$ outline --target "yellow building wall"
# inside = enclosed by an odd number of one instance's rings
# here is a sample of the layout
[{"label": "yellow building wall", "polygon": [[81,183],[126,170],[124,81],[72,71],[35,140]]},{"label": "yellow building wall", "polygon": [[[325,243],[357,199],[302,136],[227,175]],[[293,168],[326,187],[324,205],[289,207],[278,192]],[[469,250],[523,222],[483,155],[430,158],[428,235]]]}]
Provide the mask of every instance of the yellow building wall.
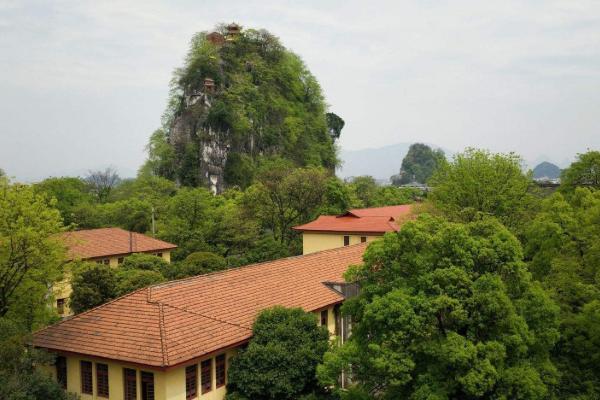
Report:
[{"label": "yellow building wall", "polygon": [[[216,388],[216,365],[215,360],[216,356],[224,353],[219,353],[212,356],[165,371],[152,370],[129,364],[84,357],[66,356],[67,364],[67,390],[80,396],[82,400],[107,400],[97,395],[96,363],[108,364],[109,384],[109,400],[124,400],[124,378],[123,368],[129,368],[137,371],[137,400],[141,400],[141,370],[154,373],[155,400],[185,400],[186,395],[185,388],[185,370],[187,366],[197,364],[198,380],[197,386],[198,394],[198,400],[224,400],[226,393],[226,386]],[[80,361],[92,361],[93,395],[81,394],[81,378]],[[201,394],[201,362],[212,357],[212,390],[205,394]],[[332,337],[335,333],[335,320],[334,307],[327,308],[328,316],[328,329]],[[40,370],[56,379],[56,370],[54,366],[39,366]],[[225,351],[228,369],[231,363],[231,358],[236,355],[238,349],[230,349]],[[315,314],[320,325],[320,311],[316,311]]]},{"label": "yellow building wall", "polygon": [[368,242],[376,239],[381,236],[374,236],[338,233],[333,234],[331,233],[325,233],[303,232],[303,254],[310,254],[319,251],[342,247],[344,246],[344,236],[350,236],[350,245],[361,243],[361,237],[366,237]]},{"label": "yellow building wall", "polygon": [[[141,400],[141,370],[154,373],[155,400],[185,400],[186,395],[185,388],[185,368],[195,363],[191,363],[166,371],[159,371],[141,368],[137,366],[91,358],[67,356],[67,391],[79,395],[82,400],[106,400],[106,397],[97,396],[96,363],[107,364],[109,377],[109,400],[124,400],[124,378],[123,368],[129,368],[137,371],[137,399]],[[198,382],[197,387],[199,400],[223,400],[226,393],[226,386],[216,388],[216,368],[215,357],[221,353],[196,361],[198,368]],[[81,378],[80,361],[92,361],[93,395],[81,394]],[[201,388],[201,376],[200,363],[209,358],[213,358],[212,377],[212,390],[205,394],[200,394]],[[56,379],[56,370],[54,366],[41,366],[40,370]],[[231,363],[230,358],[236,354],[236,349],[226,350],[227,369]]]},{"label": "yellow building wall", "polygon": [[[64,312],[59,316],[64,317],[72,315],[68,300],[72,292],[72,288],[70,283],[72,276],[68,269],[65,273],[65,278],[63,281],[55,283],[52,290],[53,300],[53,308],[57,307],[56,299],[66,299],[64,307]],[[117,256],[112,256],[101,258],[85,260],[91,262],[103,261],[107,259],[109,260],[109,265],[115,268],[119,266],[118,258],[123,258],[127,256],[119,255]],[[171,262],[170,251],[162,251],[162,258],[169,263]],[[151,255],[156,253],[147,253]]]}]

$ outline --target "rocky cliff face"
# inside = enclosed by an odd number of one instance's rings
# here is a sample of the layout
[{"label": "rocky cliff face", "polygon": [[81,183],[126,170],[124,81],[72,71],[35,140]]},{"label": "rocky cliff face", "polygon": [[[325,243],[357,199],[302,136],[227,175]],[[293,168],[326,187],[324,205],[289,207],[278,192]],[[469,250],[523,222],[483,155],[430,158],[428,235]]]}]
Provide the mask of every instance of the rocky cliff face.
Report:
[{"label": "rocky cliff face", "polygon": [[211,99],[214,94],[206,86],[200,91],[186,94],[184,98],[185,106],[180,114],[174,118],[169,133],[168,141],[175,149],[177,153],[185,154],[187,148],[191,148],[197,151],[197,175],[196,179],[199,185],[207,187],[214,193],[220,193],[224,188],[224,173],[228,153],[231,146],[228,140],[228,132],[222,132],[205,123],[211,107]]}]

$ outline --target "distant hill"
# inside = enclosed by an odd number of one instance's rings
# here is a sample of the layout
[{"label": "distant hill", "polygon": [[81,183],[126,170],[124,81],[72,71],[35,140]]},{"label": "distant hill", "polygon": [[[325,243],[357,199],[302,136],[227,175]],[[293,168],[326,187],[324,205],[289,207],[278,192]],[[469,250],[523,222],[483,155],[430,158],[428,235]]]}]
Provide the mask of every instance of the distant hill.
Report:
[{"label": "distant hill", "polygon": [[537,165],[533,170],[533,178],[536,179],[548,178],[549,179],[556,179],[560,177],[561,169],[556,165],[552,163],[546,161]]},{"label": "distant hill", "polygon": [[[379,180],[389,181],[391,176],[399,173],[402,161],[413,142],[407,142],[376,148],[372,148],[356,150],[343,150],[339,153],[343,165],[335,172],[341,179],[355,176],[369,175]],[[454,153],[444,150],[448,159]],[[438,149],[439,146],[428,144],[434,149]]]}]

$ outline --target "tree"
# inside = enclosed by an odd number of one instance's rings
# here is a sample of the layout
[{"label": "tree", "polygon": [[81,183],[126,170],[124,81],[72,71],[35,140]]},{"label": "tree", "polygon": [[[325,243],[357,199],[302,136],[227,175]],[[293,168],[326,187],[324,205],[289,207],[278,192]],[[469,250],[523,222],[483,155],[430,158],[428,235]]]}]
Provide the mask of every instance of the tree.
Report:
[{"label": "tree", "polygon": [[533,202],[533,197],[529,192],[531,181],[530,175],[522,172],[520,164],[522,159],[513,153],[507,154],[493,154],[485,150],[467,149],[464,153],[456,154],[452,162],[443,164],[434,174],[430,180],[430,185],[434,187],[430,197],[433,203],[452,218],[465,221],[471,221],[479,215],[490,215],[498,218],[506,225],[512,228],[523,225],[530,216],[528,212]]},{"label": "tree", "polygon": [[395,185],[401,185],[413,182],[426,183],[433,174],[436,169],[445,162],[445,156],[443,150],[433,150],[427,145],[420,143],[413,143],[410,147],[406,155],[402,161],[400,172],[398,176],[391,177]]},{"label": "tree", "polygon": [[92,200],[90,193],[88,184],[82,179],[73,177],[61,177],[57,178],[48,178],[34,185],[34,189],[37,193],[44,194],[50,198],[56,199],[55,207],[59,210],[63,219],[65,225],[69,225],[75,222],[75,217],[74,212],[77,207],[83,204],[89,204]]},{"label": "tree", "polygon": [[550,351],[558,338],[558,309],[538,283],[532,280],[522,259],[522,249],[517,239],[497,221],[488,219],[467,224],[453,223],[423,214],[417,221],[407,222],[399,232],[385,235],[384,239],[370,245],[364,256],[364,265],[353,268],[346,277],[349,281],[360,282],[361,291],[358,296],[347,300],[341,310],[352,317],[352,336],[343,346],[329,351],[317,372],[324,385],[336,385],[341,371],[352,372],[354,381],[374,399],[455,399],[459,398],[550,399],[557,382],[558,372],[549,359]]},{"label": "tree", "polygon": [[151,270],[141,269],[122,269],[116,272],[117,281],[115,291],[116,296],[122,296],[133,291],[156,284],[164,282],[166,279],[160,272]]},{"label": "tree", "polygon": [[303,395],[321,391],[315,377],[315,370],[329,346],[329,335],[325,327],[318,326],[315,315],[298,308],[288,309],[281,307],[275,307],[261,312],[253,325],[253,336],[247,348],[239,353],[233,360],[228,373],[227,398],[240,400],[245,399],[261,400],[271,399],[275,400],[296,399]]},{"label": "tree", "polygon": [[563,190],[572,191],[577,187],[588,187],[596,189],[600,189],[600,151],[588,151],[587,153],[579,154],[578,153],[577,160],[570,165],[570,167],[564,170],[561,175],[561,187]]},{"label": "tree", "polygon": [[72,292],[70,299],[70,307],[75,313],[79,313],[95,307],[115,298],[117,294],[116,287],[116,280],[115,271],[109,266],[103,264],[91,263],[82,263],[73,265]]},{"label": "tree", "polygon": [[120,267],[123,270],[145,270],[157,272],[163,272],[168,270],[171,265],[161,257],[156,256],[151,254],[140,253],[136,253],[131,255],[124,258],[123,262]]},{"label": "tree", "polygon": [[189,255],[182,261],[174,265],[168,276],[171,279],[177,279],[199,275],[226,269],[227,265],[225,258],[216,254],[209,252],[194,252]]},{"label": "tree", "polygon": [[375,207],[375,199],[378,189],[377,183],[373,177],[369,176],[360,176],[352,179],[350,183],[350,188],[355,194],[359,201],[357,205],[359,207]]},{"label": "tree", "polygon": [[335,140],[339,139],[342,130],[345,125],[345,121],[340,117],[333,112],[326,113],[326,118],[329,135]]},{"label": "tree", "polygon": [[593,191],[589,188],[576,188],[567,198],[558,192],[543,201],[540,212],[528,226],[524,233],[525,256],[534,275],[549,291],[561,307],[561,338],[553,354],[553,360],[563,373],[559,393],[560,398],[597,398],[600,394],[600,376],[597,371],[598,356],[600,349],[600,247],[598,239],[600,235],[600,191]]},{"label": "tree", "polygon": [[91,187],[92,192],[100,202],[105,202],[108,198],[111,192],[116,186],[119,183],[120,179],[116,171],[112,167],[108,167],[103,170],[89,171],[86,180]]},{"label": "tree", "polygon": [[53,357],[47,353],[29,346],[29,336],[25,334],[11,321],[0,317],[0,399],[7,400],[33,400],[37,399],[52,400],[76,400],[77,396],[65,392],[57,382],[39,368],[42,365],[52,365]]},{"label": "tree", "polygon": [[[48,288],[54,282],[62,279],[62,269],[65,252],[64,247],[54,236],[62,230],[60,213],[51,207],[52,203],[43,196],[35,193],[30,186],[9,183],[6,178],[0,178],[0,317],[4,317],[24,302],[37,310],[43,309]],[[29,320],[28,325],[36,322]]]},{"label": "tree", "polygon": [[292,164],[282,159],[275,159],[263,164],[257,174],[257,183],[249,188],[244,195],[243,204],[248,215],[254,216],[261,222],[262,226],[271,231],[276,239],[283,243],[289,244],[295,235],[291,228],[295,225],[307,222],[316,216],[316,212],[324,200],[325,190],[325,183],[328,178],[327,172],[321,168],[310,167],[306,168],[294,168]]}]

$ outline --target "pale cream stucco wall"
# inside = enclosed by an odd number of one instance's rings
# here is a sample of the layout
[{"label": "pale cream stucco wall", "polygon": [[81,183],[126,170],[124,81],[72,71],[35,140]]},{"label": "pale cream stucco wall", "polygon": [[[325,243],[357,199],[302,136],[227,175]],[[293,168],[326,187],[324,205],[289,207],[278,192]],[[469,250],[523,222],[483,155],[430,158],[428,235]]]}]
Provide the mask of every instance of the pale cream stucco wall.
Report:
[{"label": "pale cream stucco wall", "polygon": [[303,254],[310,254],[319,251],[342,247],[344,246],[344,236],[349,236],[350,240],[350,245],[361,243],[361,237],[366,237],[367,242],[377,239],[379,236],[374,235],[342,233],[325,233],[303,232]]}]

